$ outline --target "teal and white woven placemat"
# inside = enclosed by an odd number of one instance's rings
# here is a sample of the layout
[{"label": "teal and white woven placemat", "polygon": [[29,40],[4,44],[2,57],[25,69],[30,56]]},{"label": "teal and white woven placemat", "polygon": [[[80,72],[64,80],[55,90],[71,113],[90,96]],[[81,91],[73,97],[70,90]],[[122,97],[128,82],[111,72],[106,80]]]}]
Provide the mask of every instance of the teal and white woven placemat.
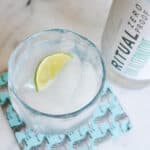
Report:
[{"label": "teal and white woven placemat", "polygon": [[[13,131],[17,141],[20,147],[20,149],[25,150],[92,150],[97,149],[97,144],[99,144],[105,140],[115,137],[117,137],[130,130],[131,128],[131,124],[126,114],[123,110],[118,101],[111,87],[107,82],[106,84],[102,95],[105,97],[106,93],[109,92],[110,94],[110,98],[108,99],[109,98],[104,98],[93,114],[91,118],[88,123],[83,125],[74,131],[71,132],[64,135],[63,134],[53,135],[38,134],[32,131],[32,129],[28,129],[23,121],[17,114],[13,108],[11,104],[10,98],[8,93],[6,92],[0,92],[0,104],[5,114],[9,124]],[[7,72],[1,75],[0,76],[0,88],[2,88],[7,85]]]}]

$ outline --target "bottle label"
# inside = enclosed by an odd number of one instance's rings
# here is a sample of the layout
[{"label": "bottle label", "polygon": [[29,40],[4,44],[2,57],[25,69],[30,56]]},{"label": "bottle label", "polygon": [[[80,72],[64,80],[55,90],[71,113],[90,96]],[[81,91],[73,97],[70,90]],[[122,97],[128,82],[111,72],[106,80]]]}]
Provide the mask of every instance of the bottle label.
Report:
[{"label": "bottle label", "polygon": [[112,56],[111,63],[112,68],[114,69],[126,77],[139,80],[150,79],[150,0],[140,0],[135,1],[131,3],[129,1],[127,5],[128,5],[129,11],[125,13],[125,17],[122,20],[117,36],[117,41],[114,48],[115,50]]}]

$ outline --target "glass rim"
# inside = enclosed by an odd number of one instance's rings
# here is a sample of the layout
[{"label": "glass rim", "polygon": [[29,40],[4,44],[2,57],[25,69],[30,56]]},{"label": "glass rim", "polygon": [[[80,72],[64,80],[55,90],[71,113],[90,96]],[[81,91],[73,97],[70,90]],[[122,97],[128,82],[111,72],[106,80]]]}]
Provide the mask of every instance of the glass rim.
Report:
[{"label": "glass rim", "polygon": [[[94,105],[102,91],[105,83],[106,78],[106,74],[104,62],[100,52],[96,45],[91,41],[87,38],[77,33],[67,29],[63,29],[55,28],[53,29],[48,29],[37,32],[34,33],[30,35],[19,43],[19,44],[14,50],[11,55],[9,59],[8,66],[8,84],[9,90],[13,93],[17,100],[19,100],[24,107],[30,111],[35,114],[44,116],[53,118],[60,119],[70,118],[76,116],[80,114],[84,111],[89,108],[93,105]],[[34,37],[39,35],[45,32],[55,32],[53,31],[57,32],[66,33],[64,32],[69,32],[88,42],[88,43],[94,47],[97,52],[99,56],[100,62],[101,67],[102,65],[102,71],[103,73],[101,85],[93,98],[86,104],[82,107],[72,112],[63,114],[51,114],[42,112],[25,103],[18,95],[15,88],[13,83],[11,79],[11,74],[13,74],[12,69],[14,67],[12,67],[15,63],[15,57],[16,55],[19,51],[21,46],[27,42],[30,38],[34,38]]]}]

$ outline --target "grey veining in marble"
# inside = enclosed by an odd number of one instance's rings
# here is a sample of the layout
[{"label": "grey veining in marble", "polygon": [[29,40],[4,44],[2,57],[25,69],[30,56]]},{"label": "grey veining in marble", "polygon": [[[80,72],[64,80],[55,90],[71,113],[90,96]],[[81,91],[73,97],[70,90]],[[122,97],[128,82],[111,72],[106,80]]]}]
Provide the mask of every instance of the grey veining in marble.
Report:
[{"label": "grey veining in marble", "polygon": [[48,28],[67,28],[73,30],[82,34],[88,37],[92,40],[98,44],[100,44],[100,40],[102,32],[103,26],[104,26],[110,5],[111,0],[82,0],[31,0],[33,1],[27,0],[1,0],[0,3],[0,73],[7,68],[7,62],[11,51],[15,48],[18,43],[28,35],[36,31],[42,30]]}]

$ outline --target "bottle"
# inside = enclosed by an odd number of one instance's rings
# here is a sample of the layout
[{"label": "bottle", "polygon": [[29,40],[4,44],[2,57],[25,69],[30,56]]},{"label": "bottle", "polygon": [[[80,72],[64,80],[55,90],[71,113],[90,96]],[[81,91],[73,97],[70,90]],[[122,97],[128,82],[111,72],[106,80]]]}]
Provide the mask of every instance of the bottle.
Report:
[{"label": "bottle", "polygon": [[150,84],[150,0],[114,0],[112,4],[106,25],[103,33],[102,42],[102,53],[104,57],[106,64],[106,69],[109,79],[118,83],[123,86],[134,88],[142,87]]}]

